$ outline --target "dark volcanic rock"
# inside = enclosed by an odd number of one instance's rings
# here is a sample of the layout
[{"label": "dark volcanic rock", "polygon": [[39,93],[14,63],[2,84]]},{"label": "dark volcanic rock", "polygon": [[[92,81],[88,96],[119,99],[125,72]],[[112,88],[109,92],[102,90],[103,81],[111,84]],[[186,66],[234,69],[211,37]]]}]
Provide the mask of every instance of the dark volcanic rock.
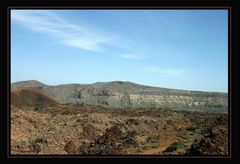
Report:
[{"label": "dark volcanic rock", "polygon": [[139,122],[135,119],[128,119],[126,123],[128,125],[139,125]]},{"label": "dark volcanic rock", "polygon": [[70,153],[68,154],[72,154],[76,153],[77,146],[76,148],[76,145],[72,142],[74,141],[70,141],[68,142],[67,142],[64,148],[66,152]]},{"label": "dark volcanic rock", "polygon": [[109,129],[107,129],[103,136],[102,136],[95,142],[100,144],[110,142],[115,142],[120,139],[120,138],[122,135],[122,131],[118,126],[114,126]]}]

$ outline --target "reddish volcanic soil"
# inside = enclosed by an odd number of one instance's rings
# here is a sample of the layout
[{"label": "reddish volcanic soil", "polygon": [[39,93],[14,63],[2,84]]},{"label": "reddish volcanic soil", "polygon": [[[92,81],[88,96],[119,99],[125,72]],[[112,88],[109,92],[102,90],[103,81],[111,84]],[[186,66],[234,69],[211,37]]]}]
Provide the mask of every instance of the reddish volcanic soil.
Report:
[{"label": "reddish volcanic soil", "polygon": [[36,105],[57,104],[57,102],[44,93],[38,89],[34,87],[27,87],[29,88],[24,88],[15,90],[11,92],[11,101],[12,105]]}]

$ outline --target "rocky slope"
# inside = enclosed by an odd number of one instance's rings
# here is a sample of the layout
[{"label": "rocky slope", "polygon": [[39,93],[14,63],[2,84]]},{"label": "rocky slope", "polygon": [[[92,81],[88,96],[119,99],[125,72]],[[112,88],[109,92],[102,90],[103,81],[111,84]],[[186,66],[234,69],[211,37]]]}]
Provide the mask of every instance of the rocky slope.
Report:
[{"label": "rocky slope", "polygon": [[67,154],[86,155],[156,155],[228,155],[228,114],[214,113],[211,114],[200,112],[178,111],[163,109],[154,109],[150,110],[142,109],[114,109],[110,110],[99,106],[80,104],[56,104],[58,105],[41,106],[36,110],[35,106],[21,107],[11,106],[11,154],[20,155],[38,154],[59,155]]},{"label": "rocky slope", "polygon": [[12,91],[16,88],[27,87],[30,85],[36,87],[46,94],[54,99],[60,103],[71,103],[82,104],[99,105],[104,107],[113,108],[148,108],[146,109],[155,108],[167,108],[175,110],[184,110],[199,111],[216,112],[220,113],[222,112],[227,113],[228,109],[228,97],[227,93],[209,92],[192,91],[184,90],[168,89],[164,88],[141,85],[129,82],[116,81],[110,82],[100,82],[92,84],[70,84],[53,86],[49,86],[39,82],[35,81],[25,81],[25,82],[12,83]]}]

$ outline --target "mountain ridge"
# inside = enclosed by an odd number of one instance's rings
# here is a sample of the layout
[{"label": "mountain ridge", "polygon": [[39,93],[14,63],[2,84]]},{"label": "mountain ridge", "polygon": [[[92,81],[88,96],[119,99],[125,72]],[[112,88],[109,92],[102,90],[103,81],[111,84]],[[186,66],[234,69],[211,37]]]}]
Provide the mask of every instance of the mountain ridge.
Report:
[{"label": "mountain ridge", "polygon": [[[131,84],[135,85],[148,87],[153,88],[164,89],[175,90],[182,91],[199,92],[216,93],[221,93],[226,94],[229,92],[212,91],[193,90],[187,89],[172,88],[166,87],[154,86],[145,84],[141,84],[129,81],[109,81],[103,82],[85,83],[65,83],[53,85],[49,85],[41,82],[37,80],[25,80],[23,81],[19,81],[11,83],[11,84],[14,88],[15,85],[23,84],[26,83],[26,87],[29,87],[30,82],[31,83],[35,83],[35,87],[48,86],[56,86],[73,85],[77,85],[81,86],[88,85],[100,85],[117,84]],[[32,86],[34,87],[33,84]]]},{"label": "mountain ridge", "polygon": [[37,88],[42,92],[46,94],[50,97],[56,101],[63,104],[68,103],[81,104],[98,105],[110,108],[144,108],[148,109],[153,108],[166,108],[176,110],[189,110],[193,111],[216,112],[222,112],[227,113],[228,107],[228,97],[227,93],[217,92],[194,91],[188,90],[173,89],[149,86],[145,85],[138,84],[127,81],[98,82],[91,84],[62,84],[53,86],[47,85],[35,80],[29,81],[21,81],[23,82],[12,83],[11,88],[19,88],[23,87],[33,86]]}]

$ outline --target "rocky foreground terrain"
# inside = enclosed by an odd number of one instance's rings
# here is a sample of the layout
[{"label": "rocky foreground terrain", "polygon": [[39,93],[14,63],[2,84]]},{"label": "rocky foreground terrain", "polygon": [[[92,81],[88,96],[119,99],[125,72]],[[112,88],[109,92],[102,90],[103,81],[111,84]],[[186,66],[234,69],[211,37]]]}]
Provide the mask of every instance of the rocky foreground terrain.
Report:
[{"label": "rocky foreground terrain", "polygon": [[[84,89],[74,97],[68,94],[79,86],[70,85],[71,89],[67,87],[62,87],[64,91],[60,91],[59,87],[53,87],[34,81],[22,82],[12,85],[11,94],[11,154],[15,155],[28,154],[41,155],[41,154],[56,155],[70,154],[87,156],[90,155],[193,155],[228,155],[228,115],[226,111],[222,110],[225,103],[226,95],[218,93],[208,93],[184,91],[185,93],[179,91],[179,96],[185,94],[191,97],[196,101],[193,97],[197,95],[200,104],[205,103],[205,99],[210,98],[205,95],[210,95],[211,101],[207,102],[217,105],[222,104],[221,108],[214,108],[215,112],[209,111],[209,109],[203,110],[203,108],[184,109],[172,110],[168,108],[147,105],[148,99],[141,100],[130,98],[119,98],[113,102],[113,95],[117,93],[116,90],[125,91],[118,85],[124,85],[123,88],[128,87],[128,91],[126,95],[131,97],[135,86],[136,95],[142,98],[147,97],[154,93],[146,90],[141,94],[136,89],[136,84],[124,84],[113,83],[114,87],[110,88],[109,92],[105,92],[103,84],[97,87],[89,86]],[[156,95],[164,97],[165,104],[173,102],[157,92],[166,93],[175,100],[177,95],[175,90],[164,90],[158,88]],[[127,104],[129,99],[131,103],[142,104],[140,107],[136,106],[114,107],[111,103],[115,104],[119,101],[122,105]],[[77,102],[64,103],[60,101],[60,97],[69,101],[68,96],[73,99],[77,98]],[[89,100],[87,96],[92,96],[97,103],[87,103]],[[182,99],[178,99],[177,106],[181,103]],[[98,104],[98,100],[101,102],[106,100],[106,102]],[[84,92],[88,92],[90,87],[89,95]]]},{"label": "rocky foreground terrain", "polygon": [[90,155],[137,155],[141,154],[160,155],[228,155],[228,118],[226,114],[210,114],[197,112],[179,111],[174,111],[166,109],[155,109],[151,110],[141,109],[114,109],[110,110],[99,106],[95,106],[72,104],[59,105],[35,106],[30,106],[22,108],[18,106],[11,106],[11,154],[67,154]]}]

